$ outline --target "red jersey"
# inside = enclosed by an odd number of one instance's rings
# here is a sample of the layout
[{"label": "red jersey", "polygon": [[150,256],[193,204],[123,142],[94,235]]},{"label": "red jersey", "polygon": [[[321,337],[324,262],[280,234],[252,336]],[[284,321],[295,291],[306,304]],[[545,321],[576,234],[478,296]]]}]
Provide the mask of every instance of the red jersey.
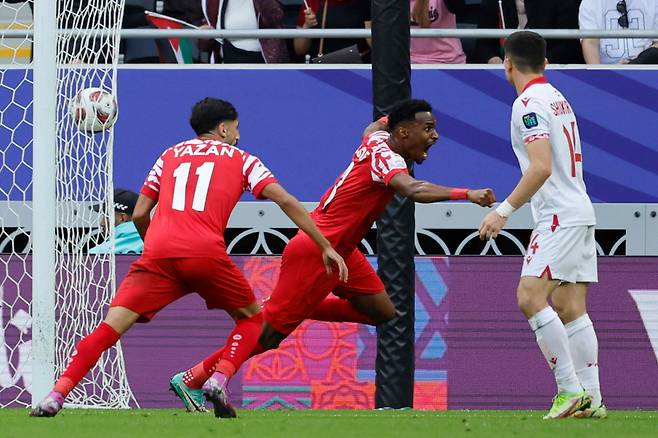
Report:
[{"label": "red jersey", "polygon": [[230,215],[244,191],[251,191],[257,199],[267,184],[277,182],[274,177],[258,158],[227,144],[212,140],[191,139],[168,148],[156,162],[145,181],[140,193],[158,202],[155,213],[149,226],[144,245],[144,256],[152,258],[197,257],[215,257],[226,251],[224,233]]},{"label": "red jersey", "polygon": [[390,133],[383,131],[378,131],[368,135],[353,155],[352,161],[335,183],[324,195],[312,215],[318,227],[335,248],[343,254],[352,251],[365,236],[375,220],[380,216],[396,192],[388,186],[392,177],[399,173],[408,173],[406,162],[400,155],[390,149],[387,143]]}]

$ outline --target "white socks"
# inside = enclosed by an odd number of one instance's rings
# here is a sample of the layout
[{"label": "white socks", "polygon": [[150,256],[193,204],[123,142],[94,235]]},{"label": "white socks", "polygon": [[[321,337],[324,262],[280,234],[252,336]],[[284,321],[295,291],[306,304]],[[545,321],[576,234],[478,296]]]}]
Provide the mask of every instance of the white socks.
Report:
[{"label": "white socks", "polygon": [[582,389],[574,368],[570,351],[567,333],[563,324],[554,310],[549,305],[534,315],[528,321],[536,336],[537,342],[545,358],[554,374],[558,388],[558,392],[567,392],[571,393],[580,392]]},{"label": "white socks", "polygon": [[568,336],[571,355],[578,379],[587,392],[592,395],[592,406],[597,406],[601,404],[601,396],[599,380],[598,357],[598,341],[593,326],[592,322],[587,314],[586,314],[564,325]]}]

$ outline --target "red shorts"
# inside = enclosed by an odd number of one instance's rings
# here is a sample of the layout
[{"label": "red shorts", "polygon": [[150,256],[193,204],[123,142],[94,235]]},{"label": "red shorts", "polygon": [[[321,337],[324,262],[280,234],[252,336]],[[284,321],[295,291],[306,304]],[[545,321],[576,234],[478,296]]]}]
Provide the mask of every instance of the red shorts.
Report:
[{"label": "red shorts", "polygon": [[217,308],[227,310],[238,309],[256,302],[252,289],[242,273],[228,257],[228,256],[213,258],[184,258],[140,259],[133,263],[127,275],[122,282],[110,307],[125,307],[141,315],[138,322],[149,322],[157,312],[188,293],[195,292],[205,300],[208,309]]},{"label": "red shorts", "polygon": [[279,278],[274,290],[264,306],[264,319],[279,333],[289,334],[332,292],[339,297],[348,299],[360,295],[374,295],[384,291],[384,285],[366,258],[358,249],[354,249],[345,259],[349,272],[348,283],[339,282],[337,269],[330,275],[326,274],[326,269],[322,261],[321,250],[306,234],[300,233],[289,242],[283,253]]}]

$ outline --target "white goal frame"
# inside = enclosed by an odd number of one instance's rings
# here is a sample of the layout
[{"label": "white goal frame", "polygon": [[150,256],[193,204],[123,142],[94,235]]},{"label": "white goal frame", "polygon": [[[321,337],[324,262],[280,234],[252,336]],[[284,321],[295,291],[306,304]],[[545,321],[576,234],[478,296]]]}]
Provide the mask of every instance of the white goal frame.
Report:
[{"label": "white goal frame", "polygon": [[56,195],[56,145],[57,131],[56,127],[57,81],[57,1],[34,1],[33,88],[33,217],[32,300],[32,367],[33,373],[32,402],[33,406],[46,396],[54,384],[55,372],[55,292]]}]

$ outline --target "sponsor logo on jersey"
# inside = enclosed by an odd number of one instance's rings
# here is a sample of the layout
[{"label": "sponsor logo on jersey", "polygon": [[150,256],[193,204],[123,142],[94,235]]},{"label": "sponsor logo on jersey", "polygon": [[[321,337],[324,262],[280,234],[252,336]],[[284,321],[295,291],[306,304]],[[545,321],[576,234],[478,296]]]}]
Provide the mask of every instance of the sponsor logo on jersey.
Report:
[{"label": "sponsor logo on jersey", "polygon": [[522,119],[525,127],[528,129],[539,126],[538,125],[538,119],[536,113],[532,112],[524,115],[523,115]]}]

